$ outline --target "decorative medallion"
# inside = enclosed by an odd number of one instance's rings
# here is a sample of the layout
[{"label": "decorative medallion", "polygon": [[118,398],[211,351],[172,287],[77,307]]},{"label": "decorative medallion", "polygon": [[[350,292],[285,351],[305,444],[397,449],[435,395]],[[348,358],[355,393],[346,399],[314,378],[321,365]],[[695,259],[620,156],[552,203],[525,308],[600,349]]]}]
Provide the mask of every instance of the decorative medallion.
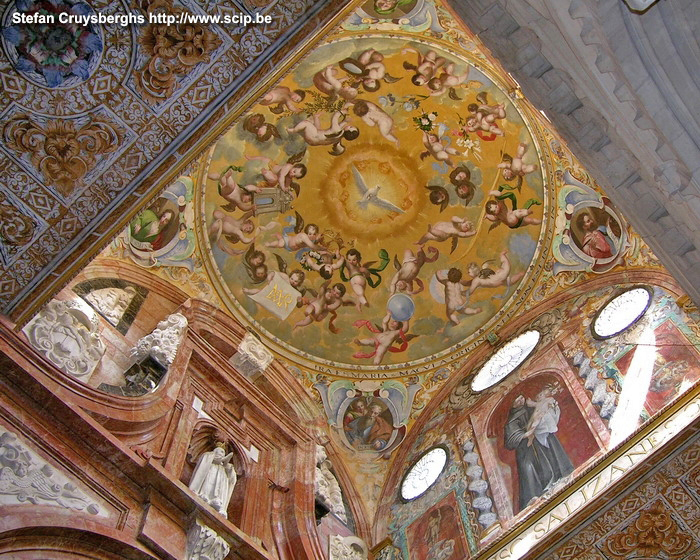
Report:
[{"label": "decorative medallion", "polygon": [[98,67],[103,47],[102,33],[98,25],[87,20],[85,25],[80,20],[95,14],[94,10],[85,2],[66,0],[16,0],[9,5],[4,15],[2,29],[2,43],[5,53],[19,73],[37,85],[50,88],[66,88],[74,86],[88,79]]}]

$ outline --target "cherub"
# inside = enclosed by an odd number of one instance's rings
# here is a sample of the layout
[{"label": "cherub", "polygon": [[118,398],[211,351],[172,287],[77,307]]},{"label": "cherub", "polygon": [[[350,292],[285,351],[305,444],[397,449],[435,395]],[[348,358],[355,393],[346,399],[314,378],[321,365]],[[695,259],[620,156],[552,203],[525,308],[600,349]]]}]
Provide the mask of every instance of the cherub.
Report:
[{"label": "cherub", "polygon": [[270,111],[275,114],[281,114],[285,109],[293,113],[302,111],[296,104],[301,102],[305,96],[305,91],[300,89],[292,91],[289,87],[280,86],[274,88],[262,97],[260,104],[264,106],[271,106]]},{"label": "cherub", "polygon": [[369,126],[376,126],[384,138],[399,145],[399,139],[393,133],[394,122],[392,118],[378,106],[372,102],[361,100],[351,102],[354,114],[361,117],[362,121]]},{"label": "cherub", "polygon": [[374,49],[370,48],[362,52],[357,59],[349,57],[341,60],[338,64],[343,70],[358,80],[366,92],[373,92],[379,89],[382,81],[389,83],[394,83],[401,78],[394,78],[387,73],[383,61],[385,56]]},{"label": "cherub", "polygon": [[524,276],[523,271],[510,276],[510,264],[507,256],[508,250],[503,250],[500,255],[501,265],[497,270],[490,269],[484,266],[480,267],[475,263],[470,263],[467,269],[469,274],[472,278],[469,291],[470,296],[479,287],[494,287],[505,286],[509,287],[518,281]]},{"label": "cherub", "polygon": [[247,273],[253,283],[258,284],[264,282],[268,275],[268,270],[265,263],[266,259],[266,255],[261,251],[255,248],[255,244],[251,243],[244,256],[243,263]]},{"label": "cherub", "polygon": [[289,194],[294,179],[301,179],[307,174],[307,167],[301,162],[305,154],[305,149],[303,151],[293,155],[283,164],[275,164],[270,158],[263,156],[246,157],[249,161],[258,160],[267,163],[268,169],[262,169],[261,173],[270,187],[278,186]]},{"label": "cherub", "polygon": [[352,302],[344,300],[344,296],[346,292],[346,288],[343,284],[339,283],[334,284],[332,288],[328,288],[330,281],[326,281],[322,286],[318,294],[307,306],[305,312],[305,318],[299,321],[295,324],[294,329],[312,324],[314,321],[318,322],[323,321],[330,313],[329,330],[334,333],[338,333],[338,329],[334,326],[334,321],[337,316],[336,310],[345,305],[352,305]]},{"label": "cherub", "polygon": [[234,167],[230,167],[221,175],[211,173],[207,176],[212,180],[218,181],[218,192],[229,204],[221,208],[232,213],[237,208],[247,212],[255,209],[254,198],[253,193],[261,190],[255,185],[251,184],[243,186],[238,185],[233,177]]},{"label": "cherub", "polygon": [[461,155],[459,151],[451,147],[443,145],[439,137],[436,134],[423,131],[423,144],[428,149],[420,154],[420,158],[423,159],[431,155],[438,161],[444,162],[451,167],[455,165],[450,159],[450,155]]},{"label": "cherub", "polygon": [[466,289],[462,280],[462,273],[459,269],[452,267],[446,274],[442,270],[437,272],[436,277],[438,281],[445,286],[445,294],[446,314],[449,321],[454,325],[458,325],[460,321],[459,314],[466,315],[476,314],[482,311],[481,307],[473,308],[467,306],[469,299],[464,294]]},{"label": "cherub", "polygon": [[464,238],[472,236],[476,234],[473,223],[465,218],[461,218],[457,216],[453,216],[450,222],[437,222],[428,226],[428,230],[416,244],[422,245],[429,241],[436,241],[441,242],[451,238],[452,242],[451,254],[455,250],[459,238]]},{"label": "cherub", "polygon": [[363,306],[370,306],[365,296],[365,289],[368,283],[370,287],[375,288],[381,283],[381,277],[379,273],[385,269],[389,262],[389,255],[385,249],[380,249],[378,255],[380,261],[370,261],[362,264],[362,258],[361,254],[358,250],[353,248],[346,252],[344,265],[340,271],[340,276],[343,281],[349,281],[356,297],[356,305],[359,311]]},{"label": "cherub", "polygon": [[449,195],[447,191],[444,187],[440,186],[432,185],[428,185],[424,187],[430,191],[429,195],[429,199],[431,203],[435,205],[440,207],[440,212],[445,210],[449,203]]},{"label": "cherub", "polygon": [[348,77],[342,77],[338,78],[336,75],[336,70],[331,64],[323,70],[316,73],[313,78],[313,83],[320,92],[327,95],[332,99],[339,97],[346,100],[351,100],[356,98],[359,92],[357,88],[344,84],[348,81]]},{"label": "cherub", "polygon": [[[425,289],[424,283],[417,277],[423,265],[427,262],[435,262],[439,256],[439,250],[433,247],[429,247],[427,251],[431,253],[431,257],[428,257],[421,247],[415,255],[410,249],[405,249],[402,263],[400,265],[396,254],[394,260],[394,265],[397,271],[391,281],[390,286],[390,293],[403,292],[405,291],[412,295],[419,293]],[[413,289],[413,282],[417,284],[417,289]]]},{"label": "cherub", "polygon": [[[531,217],[532,211],[531,206],[542,204],[537,200],[532,198],[527,201],[522,209],[517,209],[517,200],[514,193],[510,192],[503,193],[502,190],[511,190],[514,188],[507,185],[500,185],[497,191],[490,191],[489,194],[497,200],[491,200],[486,203],[486,212],[483,218],[494,223],[489,228],[490,231],[501,223],[506,224],[509,228],[514,229],[526,225],[537,225],[542,223],[541,220]],[[512,209],[508,210],[503,201],[508,198],[511,202]]]},{"label": "cherub", "polygon": [[[471,115],[467,120],[467,130],[470,132],[476,132],[483,138],[483,132],[489,133],[493,135],[503,136],[505,132],[494,122],[498,119],[503,119],[506,117],[505,108],[505,104],[487,105],[487,92],[480,92],[476,97],[478,103],[470,103],[467,108]],[[492,137],[486,139],[494,139]]]},{"label": "cherub", "polygon": [[[376,336],[369,338],[358,338],[354,339],[354,343],[362,346],[374,346],[374,350],[370,353],[360,352],[353,354],[353,358],[373,358],[373,364],[377,365],[381,363],[387,351],[395,353],[405,351],[409,341],[418,335],[408,335],[406,334],[410,327],[410,320],[402,321],[398,321],[393,318],[390,312],[384,317],[382,329],[367,320],[359,320],[352,324],[357,328],[366,327]],[[396,341],[399,341],[399,346],[393,346]]]},{"label": "cherub", "polygon": [[[235,244],[240,242],[244,244],[251,244],[256,236],[252,235],[256,227],[250,218],[253,214],[253,211],[249,211],[243,214],[239,220],[227,215],[222,209],[218,209],[213,212],[213,221],[209,231],[209,237],[212,245],[216,244],[220,249],[229,254],[234,255],[242,254],[245,251],[236,249],[222,242],[221,235],[231,244]],[[246,235],[251,235],[250,237],[246,237]]]},{"label": "cherub", "polygon": [[464,200],[465,206],[468,206],[472,199],[475,193],[476,187],[471,181],[471,171],[465,166],[461,165],[452,170],[449,177],[451,183],[455,186],[456,194],[460,199]]},{"label": "cherub", "polygon": [[261,142],[264,142],[272,138],[280,138],[279,132],[274,124],[267,123],[263,115],[258,113],[247,116],[243,123],[243,129],[255,135],[257,140]]},{"label": "cherub", "polygon": [[302,260],[302,264],[318,272],[321,277],[327,280],[332,278],[334,271],[340,269],[345,263],[345,258],[341,256],[339,250],[335,250],[335,259],[331,254],[327,252],[322,253],[321,258],[321,263],[316,262],[309,254],[308,252],[303,255]]},{"label": "cherub", "polygon": [[455,87],[464,83],[467,79],[469,72],[468,68],[463,75],[457,75],[454,73],[455,67],[455,63],[448,63],[437,76],[428,82],[428,86],[432,91],[429,95],[434,96],[441,95],[449,90],[451,99],[460,99],[456,96]]},{"label": "cherub", "polygon": [[345,151],[345,147],[341,144],[343,139],[350,141],[355,140],[359,135],[359,131],[357,127],[351,126],[347,120],[342,120],[346,117],[342,112],[337,111],[332,115],[330,127],[325,129],[321,128],[320,118],[317,113],[301,121],[294,126],[286,129],[290,133],[298,133],[303,137],[307,145],[313,146],[328,145],[333,145],[333,149],[329,152],[333,155],[340,155]]},{"label": "cherub", "polygon": [[314,250],[323,249],[316,242],[319,236],[319,227],[312,223],[307,225],[301,230],[297,231],[295,227],[295,235],[281,234],[277,234],[277,240],[265,243],[265,247],[280,248],[284,248],[290,251],[296,251],[305,247]]},{"label": "cherub", "polygon": [[523,163],[523,157],[529,146],[521,142],[518,146],[515,157],[511,157],[508,153],[504,153],[502,157],[502,162],[496,166],[502,170],[502,174],[505,180],[510,181],[517,178],[518,182],[516,188],[520,189],[522,182],[522,178],[527,174],[533,172],[538,168],[537,164],[527,164]]},{"label": "cherub", "polygon": [[344,265],[349,274],[349,280],[356,297],[356,305],[358,310],[362,310],[362,306],[369,306],[369,303],[365,296],[365,290],[367,283],[367,278],[369,275],[369,270],[367,266],[363,266],[361,262],[361,254],[358,250],[353,248],[347,251],[345,258]]},{"label": "cherub", "polygon": [[417,56],[417,64],[413,65],[404,60],[403,68],[416,71],[411,80],[413,84],[419,86],[428,85],[430,81],[434,78],[439,68],[446,63],[446,59],[438,56],[435,51],[430,50],[423,55],[418,51],[412,48],[404,48],[401,54],[415,53]]},{"label": "cherub", "polygon": [[527,398],[525,402],[528,407],[534,408],[526,429],[525,436],[528,441],[528,446],[531,446],[534,438],[537,438],[540,443],[548,447],[547,439],[550,433],[555,433],[558,429],[558,424],[560,417],[560,409],[557,400],[553,397],[560,391],[560,386],[556,383],[548,383],[536,396],[534,400]]}]

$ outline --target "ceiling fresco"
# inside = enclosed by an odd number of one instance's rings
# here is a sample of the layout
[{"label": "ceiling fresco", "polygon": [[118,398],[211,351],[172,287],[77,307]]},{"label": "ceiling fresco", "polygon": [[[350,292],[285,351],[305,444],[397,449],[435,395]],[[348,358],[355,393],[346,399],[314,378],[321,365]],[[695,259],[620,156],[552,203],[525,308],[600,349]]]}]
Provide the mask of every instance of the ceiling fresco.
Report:
[{"label": "ceiling fresco", "polygon": [[428,364],[449,356],[494,323],[506,310],[539,250],[538,243],[552,194],[546,190],[541,167],[552,166],[531,131],[534,126],[508,82],[498,80],[471,53],[442,44],[374,34],[340,37],[314,50],[273,87],[214,145],[200,168],[202,234],[213,276],[230,309],[240,320],[261,332],[284,355],[300,364],[321,363],[339,370],[400,372],[415,364]]}]

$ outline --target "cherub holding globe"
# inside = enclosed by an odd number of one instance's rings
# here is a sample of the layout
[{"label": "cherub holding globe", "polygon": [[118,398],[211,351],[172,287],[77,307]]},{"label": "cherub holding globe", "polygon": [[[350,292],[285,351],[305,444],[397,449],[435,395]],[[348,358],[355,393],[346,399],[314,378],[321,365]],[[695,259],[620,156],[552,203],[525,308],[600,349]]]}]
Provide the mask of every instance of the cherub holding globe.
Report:
[{"label": "cherub holding globe", "polygon": [[410,327],[410,319],[415,310],[415,305],[411,298],[403,294],[398,294],[391,297],[387,305],[387,313],[383,319],[381,328],[367,320],[357,320],[353,325],[358,328],[365,327],[376,335],[366,338],[357,338],[353,341],[360,346],[374,346],[374,352],[357,352],[353,354],[353,358],[373,358],[373,365],[379,365],[388,351],[395,353],[402,352],[407,349],[409,341],[418,335],[406,334]]}]

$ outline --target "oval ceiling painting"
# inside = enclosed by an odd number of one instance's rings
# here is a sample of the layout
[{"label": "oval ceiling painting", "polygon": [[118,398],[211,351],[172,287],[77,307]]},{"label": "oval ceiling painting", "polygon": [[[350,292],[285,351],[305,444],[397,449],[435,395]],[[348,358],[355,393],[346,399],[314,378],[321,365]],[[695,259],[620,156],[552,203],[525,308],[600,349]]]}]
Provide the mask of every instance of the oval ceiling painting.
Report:
[{"label": "oval ceiling painting", "polygon": [[201,172],[204,245],[210,248],[209,266],[231,311],[242,321],[267,335],[273,348],[300,364],[326,364],[342,371],[400,370],[410,364],[424,364],[441,357],[443,361],[502,315],[537,252],[546,200],[538,148],[522,115],[507,94],[471,62],[449,50],[397,38],[364,37],[337,41],[314,50],[252,106],[211,150]]}]

